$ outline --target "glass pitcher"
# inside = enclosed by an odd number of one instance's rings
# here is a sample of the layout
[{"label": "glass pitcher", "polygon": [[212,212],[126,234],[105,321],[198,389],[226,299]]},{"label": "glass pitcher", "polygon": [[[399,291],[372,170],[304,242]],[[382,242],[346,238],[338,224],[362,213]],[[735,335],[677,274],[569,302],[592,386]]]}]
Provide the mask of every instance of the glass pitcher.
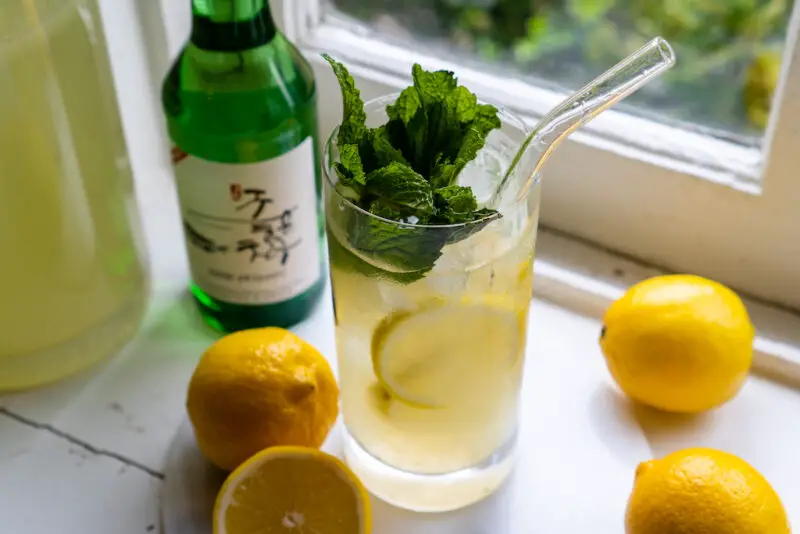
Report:
[{"label": "glass pitcher", "polygon": [[132,176],[112,79],[99,10],[94,0],[1,0],[0,11],[0,246],[0,391],[25,388],[62,378],[117,351],[132,338],[143,316],[147,295],[147,276],[134,195]]}]

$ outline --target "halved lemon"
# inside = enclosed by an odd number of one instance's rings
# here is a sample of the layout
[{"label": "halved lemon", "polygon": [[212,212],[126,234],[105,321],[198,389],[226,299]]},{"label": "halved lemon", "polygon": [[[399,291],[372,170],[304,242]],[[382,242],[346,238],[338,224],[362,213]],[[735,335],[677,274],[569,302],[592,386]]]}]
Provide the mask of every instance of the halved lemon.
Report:
[{"label": "halved lemon", "polygon": [[409,406],[426,409],[441,409],[486,392],[490,388],[503,387],[502,380],[509,376],[508,369],[517,362],[524,345],[524,327],[525,313],[504,297],[466,298],[456,302],[434,301],[414,311],[398,311],[385,318],[375,330],[372,341],[372,358],[373,368],[379,383],[392,397]]},{"label": "halved lemon", "polygon": [[369,534],[371,530],[370,502],[366,490],[358,479],[340,459],[315,449],[300,447],[273,447],[256,454],[233,472],[224,484],[219,494],[214,508],[213,521],[213,534],[262,534],[272,532],[281,532],[301,534]]}]

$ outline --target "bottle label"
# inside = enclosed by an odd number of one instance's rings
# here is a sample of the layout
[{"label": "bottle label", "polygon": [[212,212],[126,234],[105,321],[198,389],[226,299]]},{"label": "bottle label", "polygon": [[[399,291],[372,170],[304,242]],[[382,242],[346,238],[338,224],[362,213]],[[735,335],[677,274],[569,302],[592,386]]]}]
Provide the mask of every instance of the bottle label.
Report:
[{"label": "bottle label", "polygon": [[321,277],[319,234],[315,180],[314,143],[310,137],[289,152],[271,160],[253,164],[223,164],[208,161],[174,150],[173,157],[192,277],[195,283],[212,297],[227,302],[249,305],[271,304],[288,300],[312,287]]}]

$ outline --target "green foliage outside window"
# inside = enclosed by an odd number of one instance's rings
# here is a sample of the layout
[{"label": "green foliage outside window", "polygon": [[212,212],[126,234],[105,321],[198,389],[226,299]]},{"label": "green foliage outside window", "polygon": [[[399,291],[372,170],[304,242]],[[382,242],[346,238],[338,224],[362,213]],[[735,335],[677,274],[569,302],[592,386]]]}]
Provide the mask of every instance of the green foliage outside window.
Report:
[{"label": "green foliage outside window", "polygon": [[576,88],[659,34],[673,43],[679,64],[659,83],[634,96],[631,101],[642,109],[727,132],[758,134],[764,129],[777,79],[791,6],[788,0],[333,0],[339,10],[369,23],[389,14],[402,27],[411,32],[423,34],[471,57],[476,57],[498,68],[512,67],[522,76],[531,76],[570,88]]}]

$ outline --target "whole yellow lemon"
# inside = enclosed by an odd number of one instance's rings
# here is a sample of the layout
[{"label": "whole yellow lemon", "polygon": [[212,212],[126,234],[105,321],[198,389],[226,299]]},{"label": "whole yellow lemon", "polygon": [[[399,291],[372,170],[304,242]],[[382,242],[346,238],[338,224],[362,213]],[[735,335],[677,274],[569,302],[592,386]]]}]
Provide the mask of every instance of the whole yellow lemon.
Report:
[{"label": "whole yellow lemon", "polygon": [[698,448],[676,452],[661,459],[639,464],[633,490],[628,502],[626,517],[626,534],[787,534],[791,532],[785,510],[778,496],[765,478],[749,464],[734,455],[711,449]]},{"label": "whole yellow lemon", "polygon": [[338,387],[329,364],[317,350],[291,332],[278,328],[264,328],[238,332],[222,338],[207,350],[196,367],[188,388],[187,409],[199,448],[206,458],[222,469],[233,470],[256,453],[268,447],[293,445],[317,448],[322,445],[338,416]]},{"label": "whole yellow lemon", "polygon": [[665,411],[695,413],[716,407],[733,398],[743,385],[752,364],[754,330],[742,301],[732,290],[718,283],[697,276],[671,275],[651,278],[632,287],[607,310],[600,342],[610,372],[621,389],[634,400]]}]

